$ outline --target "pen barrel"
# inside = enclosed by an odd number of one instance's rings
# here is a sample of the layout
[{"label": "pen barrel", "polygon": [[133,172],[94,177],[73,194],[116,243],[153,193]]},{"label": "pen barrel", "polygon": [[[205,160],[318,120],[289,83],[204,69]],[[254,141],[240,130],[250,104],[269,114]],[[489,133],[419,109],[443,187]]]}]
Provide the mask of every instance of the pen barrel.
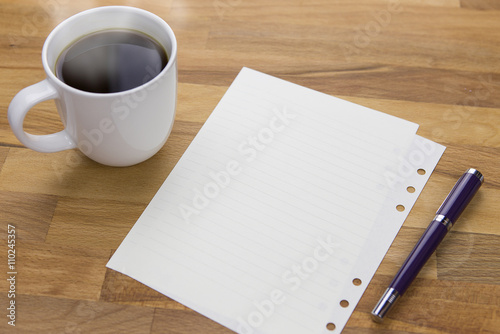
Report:
[{"label": "pen barrel", "polygon": [[447,228],[441,221],[434,219],[430,224],[417,243],[398,272],[389,286],[393,288],[401,295],[403,295],[412,282],[448,232]]},{"label": "pen barrel", "polygon": [[457,182],[436,213],[448,219],[451,224],[454,224],[476,193],[481,185],[484,179],[480,172],[471,168],[464,173]]}]

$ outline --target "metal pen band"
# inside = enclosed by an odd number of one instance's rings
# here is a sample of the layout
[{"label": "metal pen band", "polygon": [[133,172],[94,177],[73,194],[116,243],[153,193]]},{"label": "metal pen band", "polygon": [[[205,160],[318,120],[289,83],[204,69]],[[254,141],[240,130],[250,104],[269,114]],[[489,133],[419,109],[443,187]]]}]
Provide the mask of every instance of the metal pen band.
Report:
[{"label": "metal pen band", "polygon": [[467,173],[475,175],[480,181],[482,184],[484,181],[484,176],[477,170],[473,168],[469,168],[466,172]]},{"label": "metal pen band", "polygon": [[453,227],[453,222],[449,219],[443,215],[437,214],[434,219],[434,221],[440,222],[446,227],[448,231]]}]

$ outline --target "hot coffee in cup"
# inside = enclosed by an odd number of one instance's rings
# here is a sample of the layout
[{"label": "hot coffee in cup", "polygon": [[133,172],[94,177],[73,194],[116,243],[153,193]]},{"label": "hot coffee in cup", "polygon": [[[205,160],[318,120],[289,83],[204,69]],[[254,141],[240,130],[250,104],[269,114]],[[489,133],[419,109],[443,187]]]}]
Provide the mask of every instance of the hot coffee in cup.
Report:
[{"label": "hot coffee in cup", "polygon": [[[129,166],[143,161],[154,155],[164,144],[172,128],[175,114],[177,81],[177,46],[174,33],[164,20],[154,14],[137,8],[121,6],[110,6],[88,10],[67,19],[52,31],[45,42],[42,52],[42,61],[47,79],[24,89],[13,98],[8,111],[9,121],[16,137],[27,147],[40,152],[55,152],[76,147],[93,160],[110,166]],[[54,99],[65,128],[62,132],[46,135],[33,135],[23,131],[23,121],[28,111],[36,104],[49,99]]]},{"label": "hot coffee in cup", "polygon": [[168,57],[166,51],[156,40],[138,31],[119,29],[111,29],[93,33],[80,39],[63,51],[56,62],[56,76],[65,83],[77,89],[89,92],[100,93],[115,93],[135,88],[149,81],[158,75],[168,63]]}]

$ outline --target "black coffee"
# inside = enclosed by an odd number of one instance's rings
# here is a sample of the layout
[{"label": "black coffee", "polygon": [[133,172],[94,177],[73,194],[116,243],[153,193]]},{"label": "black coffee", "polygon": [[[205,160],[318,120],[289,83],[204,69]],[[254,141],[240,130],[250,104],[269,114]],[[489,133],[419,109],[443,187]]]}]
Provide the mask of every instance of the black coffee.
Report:
[{"label": "black coffee", "polygon": [[77,89],[89,92],[100,93],[109,93],[125,91],[141,85],[152,79],[161,72],[168,62],[167,54],[159,43],[147,35],[131,30],[120,30],[105,30],[88,35],[80,39],[65,49],[59,57],[56,66],[56,76],[67,84]]}]

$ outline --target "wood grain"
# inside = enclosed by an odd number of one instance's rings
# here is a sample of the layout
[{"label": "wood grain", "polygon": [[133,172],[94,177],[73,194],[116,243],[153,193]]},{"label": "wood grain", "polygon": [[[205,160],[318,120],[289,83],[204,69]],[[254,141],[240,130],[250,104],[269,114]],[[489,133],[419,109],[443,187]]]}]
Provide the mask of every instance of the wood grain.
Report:
[{"label": "wood grain", "polygon": [[[77,151],[42,154],[27,149],[18,142],[9,127],[6,112],[11,99],[20,89],[44,79],[40,55],[45,38],[56,25],[69,16],[96,6],[125,4],[116,0],[104,0],[71,2],[64,0],[0,0],[0,108],[0,224],[1,247],[0,274],[7,276],[7,237],[9,224],[16,227],[17,272],[17,328],[6,325],[8,280],[0,279],[0,333],[230,333],[227,329],[165,296],[123,275],[105,268],[105,264],[168,175],[242,67],[247,66],[304,86],[382,111],[420,124],[419,134],[447,146],[446,151],[346,326],[344,333],[368,334],[433,333],[500,333],[500,67],[500,2],[496,0],[312,0],[212,0],[138,0],[125,3],[157,13],[172,26],[179,43],[179,85],[176,121],[168,142],[156,156],[141,164],[126,168],[110,168],[90,161]],[[454,228],[383,325],[372,323],[369,313],[456,180],[468,167],[475,167],[485,175],[486,182]],[[34,107],[25,119],[25,129],[37,135],[59,131],[63,126],[50,100]]]}]

